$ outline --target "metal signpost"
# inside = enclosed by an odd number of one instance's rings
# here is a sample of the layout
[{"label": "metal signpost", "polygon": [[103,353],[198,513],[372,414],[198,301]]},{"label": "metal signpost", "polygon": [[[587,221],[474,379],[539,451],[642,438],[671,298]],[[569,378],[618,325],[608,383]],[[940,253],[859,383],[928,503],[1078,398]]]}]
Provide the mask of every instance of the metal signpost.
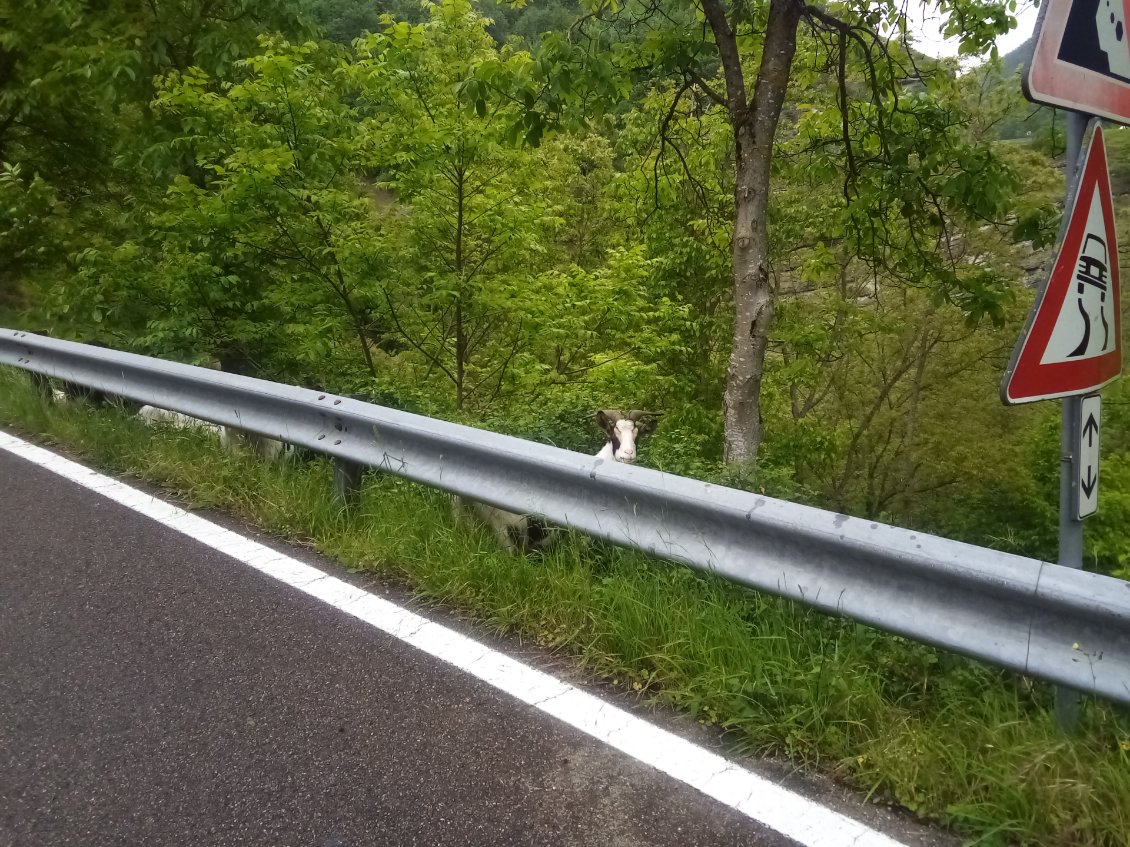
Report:
[{"label": "metal signpost", "polygon": [[[1114,217],[1104,143],[1099,116],[1130,125],[1130,40],[1127,36],[1126,7],[1122,3],[1087,0],[1048,0],[1041,10],[1035,33],[1036,46],[1022,82],[1027,99],[1068,109],[1065,213],[1059,236],[1059,247],[1049,277],[1036,299],[1025,330],[1015,348],[1000,391],[1006,405],[1062,397],[1059,565],[1079,569],[1083,565],[1083,520],[1098,510],[1101,398],[1095,392],[1121,374],[1121,343],[1119,271]],[[1077,692],[1057,686],[1056,709],[1059,726],[1068,731],[1076,726],[1080,699]],[[1088,129],[1091,137],[1085,154],[1080,156]]]}]

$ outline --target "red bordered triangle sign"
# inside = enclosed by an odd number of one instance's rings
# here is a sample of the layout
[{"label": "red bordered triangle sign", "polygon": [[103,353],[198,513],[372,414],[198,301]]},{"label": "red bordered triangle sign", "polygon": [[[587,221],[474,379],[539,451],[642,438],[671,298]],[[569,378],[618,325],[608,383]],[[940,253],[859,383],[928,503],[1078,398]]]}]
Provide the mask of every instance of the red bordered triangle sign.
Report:
[{"label": "red bordered triangle sign", "polygon": [[1031,100],[1104,117],[1125,124],[1130,124],[1130,47],[1127,36],[1127,27],[1130,23],[1130,0],[1042,0],[1035,32],[1035,48],[1022,82],[1024,93]]},{"label": "red bordered triangle sign", "polygon": [[1102,129],[1096,120],[1069,215],[1068,223],[1053,268],[1033,307],[1025,332],[1016,346],[1002,384],[1001,398],[1007,405],[1089,393],[1114,380],[1121,372],[1121,340],[1119,271],[1113,207]]}]

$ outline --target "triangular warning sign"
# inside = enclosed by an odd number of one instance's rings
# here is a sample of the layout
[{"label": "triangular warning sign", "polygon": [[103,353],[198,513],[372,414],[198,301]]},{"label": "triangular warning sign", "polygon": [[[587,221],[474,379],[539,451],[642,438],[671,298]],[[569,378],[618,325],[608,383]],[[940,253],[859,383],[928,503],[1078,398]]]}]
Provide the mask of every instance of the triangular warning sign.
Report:
[{"label": "triangular warning sign", "polygon": [[1068,224],[1048,281],[1035,301],[1026,330],[1014,350],[1011,362],[1002,384],[1002,399],[1007,405],[1093,392],[1117,377],[1121,371],[1121,339],[1119,271],[1113,207],[1102,129],[1096,122],[1069,214]]}]

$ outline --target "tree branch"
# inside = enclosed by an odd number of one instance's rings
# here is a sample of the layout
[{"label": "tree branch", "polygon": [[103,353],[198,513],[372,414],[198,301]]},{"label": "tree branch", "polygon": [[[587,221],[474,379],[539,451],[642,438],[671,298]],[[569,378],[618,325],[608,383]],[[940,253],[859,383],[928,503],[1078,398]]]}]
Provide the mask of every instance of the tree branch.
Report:
[{"label": "tree branch", "polygon": [[732,116],[740,115],[747,109],[746,92],[740,53],[735,35],[726,16],[725,9],[719,0],[700,0],[704,15],[711,28],[721,61],[726,82],[729,109]]}]

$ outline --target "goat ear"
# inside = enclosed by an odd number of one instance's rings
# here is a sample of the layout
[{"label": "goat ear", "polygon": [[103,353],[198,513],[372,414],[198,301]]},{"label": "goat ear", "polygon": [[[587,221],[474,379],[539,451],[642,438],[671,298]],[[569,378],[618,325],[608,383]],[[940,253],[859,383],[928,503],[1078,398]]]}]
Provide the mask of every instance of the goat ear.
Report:
[{"label": "goat ear", "polygon": [[628,418],[637,424],[637,429],[641,435],[647,435],[655,429],[662,414],[643,410],[633,410],[629,413]]},{"label": "goat ear", "polygon": [[596,420],[599,427],[607,434],[611,437],[614,431],[615,423],[624,417],[619,410],[601,410],[596,413]]}]

